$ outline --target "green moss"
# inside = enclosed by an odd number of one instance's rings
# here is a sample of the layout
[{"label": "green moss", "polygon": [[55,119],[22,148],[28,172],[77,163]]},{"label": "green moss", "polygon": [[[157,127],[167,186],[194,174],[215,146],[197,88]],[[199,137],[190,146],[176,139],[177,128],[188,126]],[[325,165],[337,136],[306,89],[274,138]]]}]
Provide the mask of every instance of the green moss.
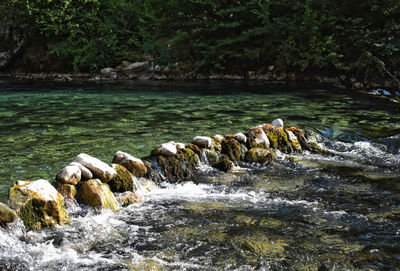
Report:
[{"label": "green moss", "polygon": [[122,192],[131,191],[135,193],[136,189],[133,182],[134,175],[133,177],[132,173],[123,166],[118,164],[113,164],[109,165],[111,166],[115,169],[117,173],[112,180],[107,183],[110,187],[111,191],[116,192]]},{"label": "green moss", "polygon": [[293,152],[292,145],[289,141],[286,132],[281,128],[275,127],[270,125],[266,125],[262,127],[267,136],[270,142],[270,148],[278,149],[283,152],[285,153],[289,153]]},{"label": "green moss", "polygon": [[197,156],[192,149],[188,148],[178,150],[177,154],[173,156],[164,156],[162,155],[158,156],[158,161],[161,169],[170,182],[178,182],[187,181],[193,179],[196,169],[199,165],[199,161]]},{"label": "green moss", "polygon": [[30,199],[20,210],[19,215],[24,224],[27,231],[34,230],[38,230],[45,226],[47,226],[44,218],[45,214],[43,211],[43,206],[38,205],[38,201],[34,199]]},{"label": "green moss", "polygon": [[214,167],[215,165],[218,161],[218,154],[214,151],[206,149],[204,151],[210,166]]},{"label": "green moss", "polygon": [[214,136],[210,138],[212,139],[211,150],[212,150],[218,154],[221,153],[222,148],[221,144],[223,140],[218,138],[219,137]]},{"label": "green moss", "polygon": [[219,158],[218,162],[215,164],[215,168],[219,169],[220,170],[225,172],[229,172],[233,167],[233,163],[232,162],[227,155],[223,154],[219,157]]},{"label": "green moss", "polygon": [[236,161],[240,160],[241,156],[241,148],[240,143],[236,140],[232,138],[225,138],[222,142],[221,147],[222,145],[221,152],[221,153],[227,155],[230,160],[232,161]]},{"label": "green moss", "polygon": [[245,160],[249,162],[254,162],[263,164],[270,163],[273,159],[273,153],[270,149],[262,148],[253,148],[248,151],[247,152],[245,156]]}]

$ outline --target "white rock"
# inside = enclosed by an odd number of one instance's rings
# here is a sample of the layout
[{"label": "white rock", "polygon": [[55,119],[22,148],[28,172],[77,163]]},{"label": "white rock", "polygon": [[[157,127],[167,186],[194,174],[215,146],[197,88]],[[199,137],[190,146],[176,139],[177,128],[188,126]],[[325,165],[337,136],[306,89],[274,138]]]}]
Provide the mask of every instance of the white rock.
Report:
[{"label": "white rock", "polygon": [[92,179],[93,177],[93,175],[90,170],[81,164],[77,162],[72,162],[68,165],[71,166],[76,166],[80,168],[81,172],[81,177],[85,178],[86,179]]},{"label": "white rock", "polygon": [[107,164],[96,158],[84,153],[81,153],[76,157],[75,162],[77,162],[81,164],[87,168],[92,172],[94,176],[100,179],[101,181],[106,182],[110,181],[116,174],[116,170],[111,167]]},{"label": "white rock", "polygon": [[288,136],[289,141],[292,142],[297,142],[298,140],[297,138],[292,131],[288,130],[285,130],[285,131]]},{"label": "white rock", "polygon": [[192,143],[198,146],[198,147],[205,148],[210,148],[212,145],[212,141],[211,137],[201,136],[197,136],[193,138]]},{"label": "white rock", "polygon": [[246,143],[247,141],[247,137],[242,133],[236,133],[234,136],[234,140],[235,138],[238,142],[242,143]]},{"label": "white rock", "polygon": [[169,143],[164,143],[155,148],[152,152],[152,155],[176,155],[177,151],[177,148],[176,143],[172,142],[167,142]]},{"label": "white rock", "polygon": [[133,63],[129,65],[125,68],[124,67],[124,71],[129,72],[131,72],[141,70],[146,68],[149,67],[149,63],[147,62],[136,62],[134,63]]},{"label": "white rock", "polygon": [[179,143],[175,143],[178,150],[183,149],[185,149],[185,144],[183,143],[177,142]]},{"label": "white rock", "polygon": [[264,147],[268,148],[270,146],[270,142],[267,136],[261,127],[252,127],[247,133],[250,147],[252,148],[257,147]]},{"label": "white rock", "polygon": [[57,174],[56,179],[58,181],[65,184],[77,185],[81,179],[81,171],[79,167],[77,166],[71,165],[73,166],[67,166],[65,167]]},{"label": "white rock", "polygon": [[51,201],[57,201],[57,198],[58,192],[48,181],[43,179],[40,179],[33,182],[29,182],[19,181],[17,183],[18,186],[23,185],[19,188],[21,191],[29,193],[29,191],[35,192],[42,196],[44,200]]},{"label": "white rock", "polygon": [[279,128],[283,128],[284,127],[282,119],[278,118],[279,119],[275,119],[271,124],[271,125]]}]

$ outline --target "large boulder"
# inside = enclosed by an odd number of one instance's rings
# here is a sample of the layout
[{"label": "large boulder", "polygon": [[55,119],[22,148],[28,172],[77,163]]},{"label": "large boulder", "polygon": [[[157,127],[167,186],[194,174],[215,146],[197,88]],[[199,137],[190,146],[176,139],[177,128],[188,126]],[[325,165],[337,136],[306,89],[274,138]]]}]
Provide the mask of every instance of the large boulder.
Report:
[{"label": "large boulder", "polygon": [[142,177],[146,174],[147,170],[146,167],[141,159],[136,158],[127,153],[121,151],[117,151],[112,161],[112,163],[121,165],[127,169],[137,177]]},{"label": "large boulder", "polygon": [[81,164],[87,168],[92,172],[94,177],[99,178],[101,181],[106,182],[110,181],[116,174],[116,173],[115,169],[114,169],[107,164],[96,158],[84,153],[81,153],[76,157],[75,162],[77,162]]},{"label": "large boulder", "polygon": [[11,209],[8,205],[5,204],[0,202],[0,219],[6,223],[8,223],[16,221],[18,217],[15,211]]},{"label": "large boulder", "polygon": [[264,164],[271,162],[273,159],[273,154],[271,150],[264,148],[253,148],[248,151],[247,151],[245,156],[245,160],[249,162],[255,162],[259,163]]},{"label": "large boulder", "polygon": [[263,148],[269,148],[270,144],[270,142],[267,136],[264,131],[261,127],[253,127],[247,132],[248,144],[250,148],[258,148],[256,147]]},{"label": "large boulder", "polygon": [[111,166],[115,169],[117,173],[112,180],[108,182],[108,186],[109,185],[112,192],[119,192],[133,191],[137,190],[134,184],[134,177],[132,173],[127,169],[123,166],[119,164],[111,164]]},{"label": "large boulder", "polygon": [[88,179],[92,179],[93,177],[93,175],[91,171],[87,168],[81,164],[77,162],[72,162],[68,165],[71,166],[75,166],[79,167],[79,168],[81,171],[81,178]]},{"label": "large boulder", "polygon": [[120,208],[119,204],[114,195],[107,184],[103,183],[98,179],[91,179],[86,181],[82,182],[79,188],[80,200],[83,203],[92,207],[107,208],[117,212]]},{"label": "large boulder", "polygon": [[77,166],[66,166],[57,174],[56,179],[58,181],[65,184],[77,185],[78,183],[81,179],[81,171],[79,167]]},{"label": "large boulder", "polygon": [[9,190],[9,203],[10,207],[16,210],[23,222],[27,230],[40,229],[43,227],[54,226],[58,224],[62,225],[69,220],[64,203],[64,199],[60,193],[46,180],[41,179],[36,181],[19,181]]}]

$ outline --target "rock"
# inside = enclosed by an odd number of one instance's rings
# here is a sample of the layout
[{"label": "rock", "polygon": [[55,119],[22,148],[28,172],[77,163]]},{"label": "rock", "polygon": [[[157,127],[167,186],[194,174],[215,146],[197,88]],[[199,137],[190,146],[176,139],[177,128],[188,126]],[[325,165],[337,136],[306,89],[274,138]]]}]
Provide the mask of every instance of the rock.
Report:
[{"label": "rock", "polygon": [[175,142],[177,149],[178,150],[186,148],[186,144],[182,143],[178,143],[180,142],[176,143]]},{"label": "rock", "polygon": [[134,62],[123,69],[124,72],[135,72],[142,71],[149,67],[149,62]]},{"label": "rock", "polygon": [[237,133],[232,137],[235,139],[240,143],[246,143],[247,141],[247,137],[242,133]]},{"label": "rock", "polygon": [[117,71],[115,69],[108,67],[106,68],[104,68],[100,71],[101,75],[102,75],[108,78],[116,78],[117,76]]},{"label": "rock", "polygon": [[203,152],[202,151],[197,145],[191,144],[187,144],[186,143],[185,148],[188,148],[192,150],[192,152],[193,150],[195,154],[199,155]]},{"label": "rock", "polygon": [[196,169],[199,165],[199,161],[197,156],[194,151],[186,147],[185,149],[177,151],[177,154],[174,156],[166,156],[162,155],[158,156],[158,162],[161,170],[168,180],[172,183],[187,181],[192,180],[195,176]]},{"label": "rock", "polygon": [[285,130],[288,130],[292,132],[297,138],[300,144],[302,149],[314,152],[322,152],[326,151],[319,146],[316,141],[316,136],[310,131],[308,131],[296,128],[288,128]]},{"label": "rock", "polygon": [[81,172],[81,178],[88,179],[94,178],[93,177],[93,175],[90,170],[81,164],[77,162],[72,162],[68,165],[71,166],[76,166],[80,168]]},{"label": "rock", "polygon": [[271,162],[273,159],[273,154],[271,150],[264,148],[251,148],[245,155],[245,160],[249,162],[255,162],[263,164]]},{"label": "rock", "polygon": [[274,65],[270,65],[269,67],[268,65],[268,70],[271,71],[272,71],[276,68],[275,67]]},{"label": "rock", "polygon": [[115,196],[120,206],[125,207],[130,205],[134,203],[139,203],[142,201],[140,197],[134,193],[130,191],[126,191],[128,192],[120,193],[116,194]]},{"label": "rock", "polygon": [[175,155],[177,154],[177,150],[176,143],[172,142],[167,142],[169,143],[164,143],[158,146],[154,149],[152,150],[151,154],[154,155],[161,155],[166,156]]},{"label": "rock", "polygon": [[91,179],[80,183],[79,191],[80,197],[81,202],[92,207],[108,208],[114,211],[118,211],[120,208],[119,204],[114,195],[107,184],[103,183],[98,179]]},{"label": "rock", "polygon": [[81,164],[87,168],[92,172],[94,177],[99,178],[101,181],[106,182],[110,181],[116,174],[116,173],[115,169],[114,169],[105,163],[98,159],[87,154],[83,153],[81,153],[76,157],[75,161]]},{"label": "rock", "polygon": [[8,205],[5,204],[0,202],[0,219],[6,223],[10,223],[16,221],[18,217],[15,211],[11,209]]},{"label": "rock", "polygon": [[117,174],[108,183],[112,192],[119,192],[134,191],[137,189],[134,185],[134,177],[130,171],[123,166],[119,164],[111,164],[112,167],[116,170]]},{"label": "rock", "polygon": [[223,155],[220,156],[218,161],[215,165],[215,169],[216,168],[226,173],[230,171],[234,166],[233,162],[228,158],[228,156],[223,154]]},{"label": "rock", "polygon": [[213,136],[212,139],[211,150],[212,150],[219,154],[220,153],[222,149],[222,145],[221,144],[224,139],[224,137],[221,137],[223,136],[216,134],[218,135]]},{"label": "rock", "polygon": [[297,138],[292,131],[285,129],[285,131],[287,135],[289,142],[290,142],[293,149],[294,150],[296,150],[301,151],[302,149],[300,143]]},{"label": "rock", "polygon": [[287,153],[291,153],[292,151],[291,143],[289,141],[287,135],[283,129],[278,127],[273,126],[269,124],[265,124],[262,128],[269,140],[271,148],[278,149],[282,152]]},{"label": "rock", "polygon": [[240,160],[241,154],[240,148],[240,144],[236,139],[232,138],[227,138],[223,140],[221,144],[222,150],[221,148],[221,153],[227,155],[230,160],[232,161],[236,161]]},{"label": "rock", "polygon": [[218,154],[214,151],[207,149],[205,149],[204,152],[210,166],[215,167],[216,163],[217,165],[218,159]]},{"label": "rock", "polygon": [[72,201],[75,199],[77,192],[76,186],[69,184],[62,183],[57,186],[57,188],[58,192],[63,196],[64,200],[68,201]]},{"label": "rock", "polygon": [[160,174],[161,170],[158,165],[156,161],[151,157],[147,157],[142,159],[147,169],[147,172],[145,176],[143,177],[145,178],[155,183],[155,184],[159,184],[163,181],[163,177]]},{"label": "rock", "polygon": [[212,140],[211,137],[201,136],[197,136],[193,138],[192,143],[196,145],[201,148],[211,148],[212,144]]},{"label": "rock", "polygon": [[279,119],[276,119],[270,124],[275,127],[282,128],[284,127],[282,119],[278,118]]},{"label": "rock", "polygon": [[267,136],[264,131],[261,127],[253,127],[247,132],[248,144],[250,147],[251,148],[255,148],[259,147],[264,148],[269,148],[270,144],[270,142]]},{"label": "rock", "polygon": [[123,166],[137,177],[139,178],[144,176],[145,175],[147,171],[146,167],[141,159],[136,158],[127,153],[121,151],[117,151],[112,161],[112,163],[117,164],[119,164]]},{"label": "rock", "polygon": [[125,68],[132,64],[132,62],[126,61],[122,61],[121,64],[116,67],[116,70],[120,72],[123,72]]},{"label": "rock", "polygon": [[64,225],[69,219],[65,208],[63,196],[46,180],[41,179],[36,181],[19,181],[9,190],[9,203],[10,207],[16,210],[23,222],[27,230],[40,229],[43,227],[54,226],[57,224]]},{"label": "rock", "polygon": [[78,183],[81,179],[81,171],[79,167],[77,166],[66,166],[57,174],[56,179],[58,181],[65,184],[77,185]]}]

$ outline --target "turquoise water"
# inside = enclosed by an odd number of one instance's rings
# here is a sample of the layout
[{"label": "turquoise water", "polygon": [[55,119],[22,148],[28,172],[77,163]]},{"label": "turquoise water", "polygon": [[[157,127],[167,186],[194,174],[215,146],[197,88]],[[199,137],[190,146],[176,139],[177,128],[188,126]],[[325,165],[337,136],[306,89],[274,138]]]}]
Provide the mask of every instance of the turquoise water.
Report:
[{"label": "turquoise water", "polygon": [[26,234],[23,239],[17,234],[0,233],[0,269],[14,270],[303,270],[395,270],[400,264],[400,224],[399,147],[400,122],[399,105],[384,98],[350,90],[334,90],[321,87],[315,88],[216,82],[186,82],[48,83],[0,82],[0,201],[6,202],[9,187],[17,180],[45,178],[52,181],[58,171],[83,151],[110,163],[115,152],[121,150],[138,157],[147,156],[154,146],[170,140],[188,142],[195,136],[244,132],[250,127],[282,118],[287,126],[315,128],[324,138],[323,145],[335,155],[327,156],[306,154],[293,156],[294,160],[280,159],[268,167],[258,168],[248,165],[242,165],[245,170],[234,174],[206,173],[204,179],[177,185],[167,185],[143,194],[143,203],[126,208],[117,214],[72,211],[72,224],[58,229]]}]

